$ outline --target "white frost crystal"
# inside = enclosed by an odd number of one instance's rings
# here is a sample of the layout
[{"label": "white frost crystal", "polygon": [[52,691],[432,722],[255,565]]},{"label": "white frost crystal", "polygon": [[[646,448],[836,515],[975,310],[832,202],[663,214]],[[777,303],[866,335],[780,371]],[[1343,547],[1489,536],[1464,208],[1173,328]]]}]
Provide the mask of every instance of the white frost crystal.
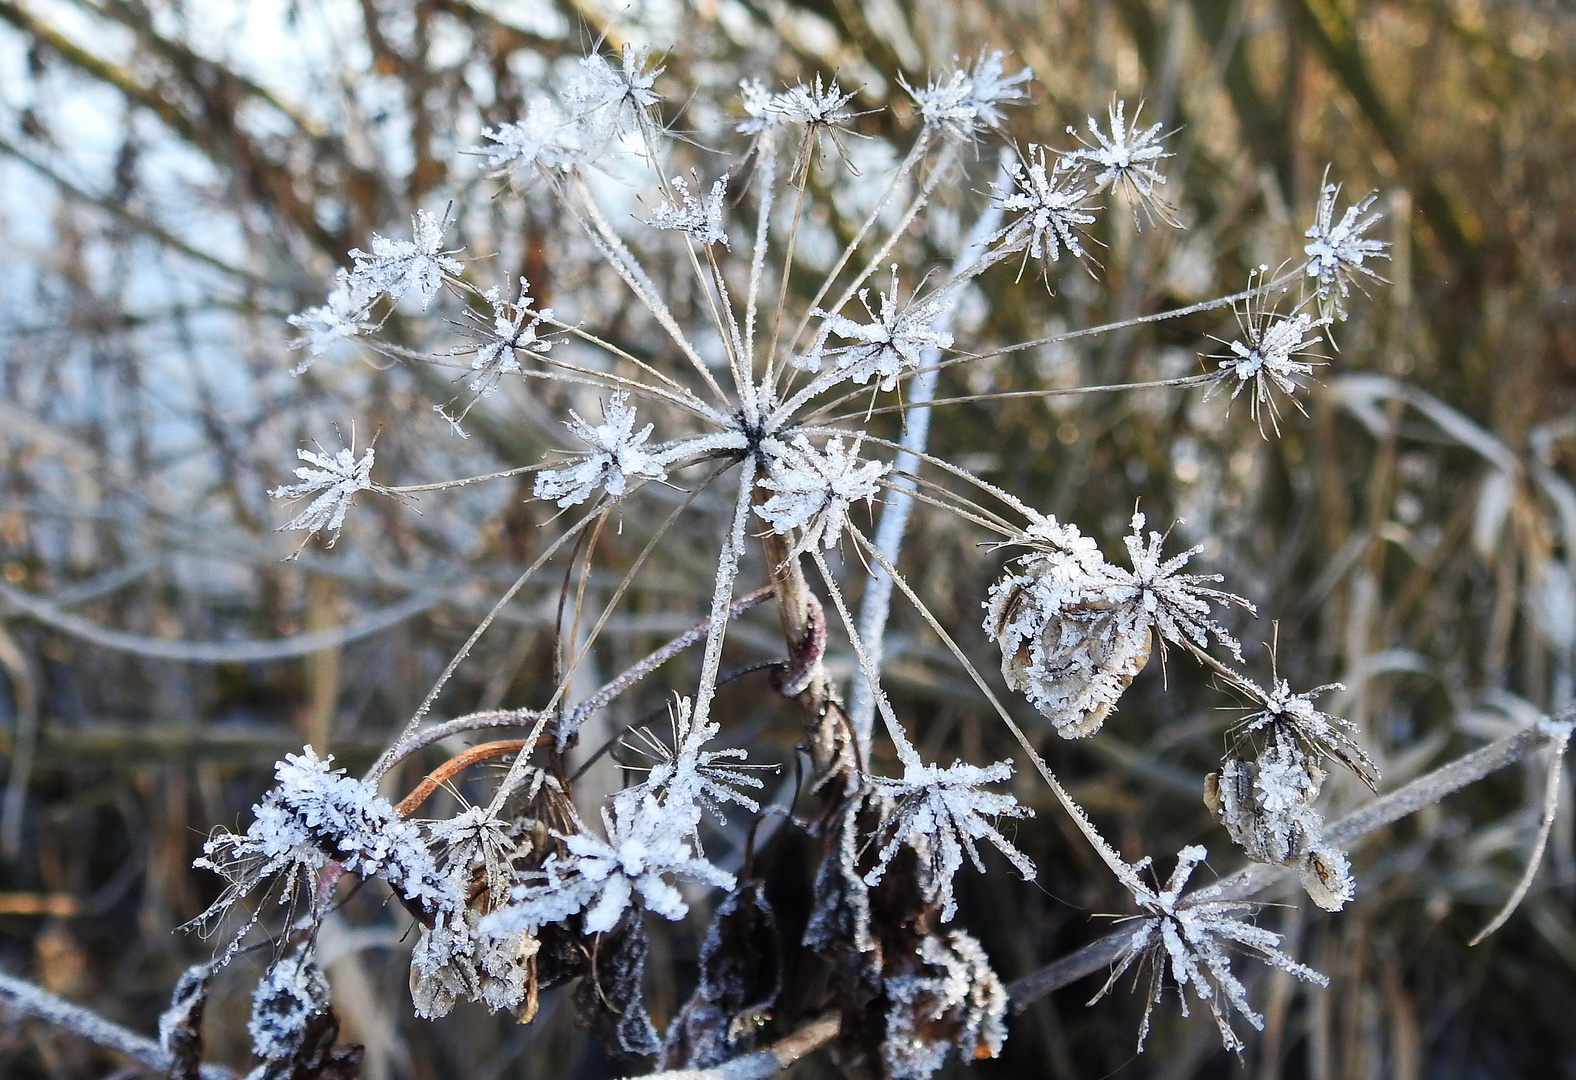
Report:
[{"label": "white frost crystal", "polygon": [[1082,258],[1086,255],[1078,229],[1096,221],[1086,206],[1089,190],[1078,186],[1082,170],[1065,164],[1064,159],[1053,157],[1048,163],[1044,147],[1030,143],[1026,160],[1014,162],[1011,167],[1012,189],[996,191],[995,198],[1005,212],[1020,215],[992,236],[1008,250],[1026,249],[1026,257],[1040,260],[1047,270],[1050,263],[1058,262],[1063,247],[1074,257]]},{"label": "white frost crystal", "polygon": [[816,450],[806,437],[800,434],[789,446],[778,445],[770,473],[758,482],[761,488],[775,493],[755,510],[779,534],[802,528],[803,535],[795,550],[811,549],[818,545],[829,549],[837,543],[848,521],[849,508],[860,499],[870,505],[879,491],[879,482],[890,468],[890,463],[858,460],[859,440],[846,450],[841,436],[830,436],[823,450]]},{"label": "white frost crystal", "polygon": [[1004,118],[1000,105],[1023,100],[1028,96],[1022,85],[1032,79],[1032,71],[1026,67],[1011,76],[1006,75],[1002,63],[1003,53],[998,50],[986,55],[983,51],[971,70],[959,68],[943,81],[932,80],[924,89],[909,89],[926,125],[940,128],[956,138],[967,138],[982,130],[999,128]]},{"label": "white frost crystal", "polygon": [[654,208],[647,223],[657,229],[683,231],[703,247],[716,243],[729,246],[723,214],[723,208],[729,176],[725,174],[716,181],[704,197],[695,197],[682,177],[673,177],[670,182],[680,200],[680,205],[660,205]]},{"label": "white frost crystal", "polygon": [[555,501],[562,508],[585,502],[600,486],[615,500],[624,496],[632,480],[646,479],[661,481],[667,474],[661,460],[646,444],[654,427],[649,423],[637,432],[635,428],[635,409],[627,405],[629,394],[623,391],[612,394],[604,407],[604,422],[594,427],[572,410],[566,424],[577,438],[593,451],[571,466],[542,472],[535,481],[534,494],[539,498]]},{"label": "white frost crystal", "polygon": [[301,1048],[307,1023],[329,1006],[329,988],[311,947],[303,946],[275,963],[253,990],[251,1015],[248,1024],[255,1055],[266,1062],[287,1061]]},{"label": "white frost crystal", "polygon": [[370,254],[355,248],[349,252],[355,264],[354,276],[363,281],[376,293],[384,294],[397,301],[408,291],[414,290],[422,299],[422,308],[428,306],[440,287],[445,274],[457,276],[463,272],[463,265],[441,249],[446,222],[419,208],[413,219],[413,241],[386,238],[376,233],[372,235]]},{"label": "white frost crystal", "polygon": [[735,877],[706,861],[692,846],[693,820],[686,809],[676,812],[649,793],[628,789],[615,798],[613,810],[602,812],[606,840],[584,830],[561,836],[568,855],[551,855],[542,866],[536,882],[516,887],[512,903],[482,920],[482,931],[502,937],[583,914],[582,930],[588,934],[612,930],[638,896],[643,908],[670,920],[681,919],[689,907],[670,879],[685,878],[709,886],[733,888]]},{"label": "white frost crystal", "polygon": [[886,1019],[886,1037],[883,1047],[887,1075],[894,1080],[926,1080],[941,1068],[953,1048],[965,1062],[984,1057],[997,1057],[1005,1040],[1006,992],[978,941],[963,931],[953,931],[943,938],[933,934],[924,937],[919,948],[919,970],[887,977],[882,985],[890,1004]]},{"label": "white frost crystal", "polygon": [[1140,1052],[1148,1033],[1152,1012],[1162,995],[1167,967],[1178,987],[1184,1017],[1189,1015],[1185,988],[1191,985],[1194,997],[1209,1004],[1226,1049],[1240,1052],[1244,1045],[1229,1023],[1233,1009],[1262,1031],[1264,1019],[1250,1007],[1245,986],[1232,972],[1228,948],[1243,949],[1305,981],[1327,986],[1327,977],[1299,963],[1279,949],[1279,936],[1240,918],[1258,907],[1243,901],[1210,899],[1207,891],[1189,900],[1181,895],[1192,870],[1208,856],[1203,846],[1184,847],[1165,889],[1157,892],[1144,885],[1137,872],[1149,864],[1147,858],[1132,866],[1126,878],[1138,905],[1147,917],[1136,926],[1111,975],[1094,1000],[1100,999],[1135,962],[1147,961],[1153,969],[1138,1041]]},{"label": "white frost crystal", "polygon": [[925,764],[910,750],[902,779],[869,778],[877,791],[895,800],[896,807],[879,832],[890,834],[873,868],[865,877],[866,885],[877,885],[902,843],[915,841],[928,851],[931,872],[930,897],[941,907],[941,922],[950,921],[957,910],[951,882],[962,866],[965,851],[977,871],[984,873],[976,843],[988,839],[1028,881],[1035,877],[1035,865],[1005,838],[987,818],[1023,818],[1032,816],[1032,810],[1019,804],[1012,795],[981,790],[985,785],[1004,782],[1011,776],[1011,763],[1002,761],[983,768],[957,761],[949,768]]},{"label": "white frost crystal", "polygon": [[1095,142],[1085,142],[1085,147],[1065,154],[1064,161],[1074,166],[1083,161],[1096,171],[1093,179],[1096,193],[1114,187],[1123,191],[1134,204],[1135,215],[1140,205],[1148,213],[1174,224],[1174,209],[1157,194],[1155,186],[1166,184],[1166,178],[1155,167],[1160,160],[1170,156],[1161,143],[1161,122],[1140,130],[1137,119],[1141,104],[1130,124],[1125,119],[1125,101],[1115,100],[1108,110],[1110,134],[1103,132],[1094,117],[1087,118],[1087,127]]},{"label": "white frost crystal", "polygon": [[290,344],[292,349],[306,349],[307,357],[292,370],[299,375],[317,358],[338,342],[355,336],[373,327],[368,320],[371,306],[378,294],[361,275],[353,276],[342,267],[336,273],[334,289],[328,294],[325,304],[287,317],[287,322],[303,333]]},{"label": "white frost crystal", "polygon": [[1217,354],[1219,385],[1235,380],[1230,397],[1234,400],[1246,389],[1249,394],[1251,416],[1262,425],[1261,412],[1268,405],[1272,424],[1278,433],[1278,409],[1274,397],[1276,391],[1291,396],[1302,386],[1299,380],[1312,374],[1315,363],[1299,359],[1320,340],[1312,331],[1325,324],[1302,311],[1289,317],[1267,312],[1254,312],[1250,309],[1246,318],[1239,316],[1243,338],[1229,342],[1229,354]]},{"label": "white frost crystal", "polygon": [[473,344],[456,347],[454,355],[471,353],[473,374],[468,388],[478,395],[487,396],[495,390],[501,376],[522,371],[518,353],[542,355],[550,350],[552,343],[538,336],[536,329],[544,319],[552,319],[552,309],[533,310],[527,279],[520,277],[518,298],[512,302],[504,298],[498,286],[492,286],[482,295],[491,309],[492,317],[490,327],[485,320],[473,317],[481,326],[482,334]]},{"label": "white frost crystal", "polygon": [[[848,317],[816,308],[809,313],[823,322],[809,351],[793,359],[793,365],[804,370],[820,372],[823,361],[830,361],[837,376],[864,384],[878,377],[881,391],[893,391],[900,375],[919,367],[927,350],[949,348],[954,341],[951,332],[932,328],[950,305],[940,297],[899,306],[898,281],[894,265],[890,291],[879,296],[879,315],[868,306],[868,290],[861,289],[858,296],[872,322],[862,324]],[[831,334],[854,343],[834,348],[825,347]]]},{"label": "white frost crystal", "polygon": [[355,495],[361,491],[381,492],[385,490],[370,481],[370,472],[375,460],[374,448],[368,447],[358,460],[352,448],[342,448],[332,455],[301,449],[297,451],[298,458],[308,464],[294,470],[299,483],[279,487],[269,492],[272,498],[291,500],[317,495],[308,506],[283,526],[279,530],[331,531],[330,546],[336,540]]},{"label": "white frost crystal", "polygon": [[1321,314],[1327,320],[1334,316],[1344,321],[1347,317],[1344,303],[1350,294],[1350,286],[1361,274],[1375,281],[1383,281],[1366,261],[1372,258],[1388,258],[1388,242],[1367,238],[1364,234],[1383,216],[1379,213],[1367,214],[1378,196],[1372,192],[1355,205],[1347,207],[1339,222],[1333,222],[1335,200],[1339,191],[1338,184],[1324,183],[1314,222],[1305,235],[1311,240],[1305,247],[1307,276],[1315,279]]}]

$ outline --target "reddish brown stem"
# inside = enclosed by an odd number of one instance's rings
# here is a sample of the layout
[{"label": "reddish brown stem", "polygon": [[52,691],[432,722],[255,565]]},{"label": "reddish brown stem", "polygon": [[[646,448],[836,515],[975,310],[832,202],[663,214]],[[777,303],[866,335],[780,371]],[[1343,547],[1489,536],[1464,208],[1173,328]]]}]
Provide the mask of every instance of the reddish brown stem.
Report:
[{"label": "reddish brown stem", "polygon": [[[510,739],[490,742],[478,745],[450,758],[425,776],[408,795],[393,808],[400,817],[409,817],[445,781],[473,763],[489,758],[518,752],[526,747],[526,739]],[[551,741],[551,736],[543,734],[537,741],[538,747]]]}]

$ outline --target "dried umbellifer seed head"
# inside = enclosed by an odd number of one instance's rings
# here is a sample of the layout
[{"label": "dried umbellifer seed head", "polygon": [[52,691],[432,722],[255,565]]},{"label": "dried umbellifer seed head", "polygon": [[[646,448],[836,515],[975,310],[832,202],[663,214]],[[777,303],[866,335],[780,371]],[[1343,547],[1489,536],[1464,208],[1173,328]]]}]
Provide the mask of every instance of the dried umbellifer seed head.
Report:
[{"label": "dried umbellifer seed head", "polygon": [[1009,687],[1023,693],[1054,725],[1063,738],[1083,738],[1097,731],[1148,659],[1151,646],[1150,628],[1131,607],[1098,600],[1064,606],[1053,613],[1043,613],[1026,628],[1019,619],[1014,626],[1004,625],[998,638],[1003,648],[1002,672]]},{"label": "dried umbellifer seed head", "polygon": [[1301,882],[1306,892],[1317,905],[1327,911],[1339,911],[1354,897],[1355,886],[1346,852],[1321,845],[1310,850],[1300,870]]}]

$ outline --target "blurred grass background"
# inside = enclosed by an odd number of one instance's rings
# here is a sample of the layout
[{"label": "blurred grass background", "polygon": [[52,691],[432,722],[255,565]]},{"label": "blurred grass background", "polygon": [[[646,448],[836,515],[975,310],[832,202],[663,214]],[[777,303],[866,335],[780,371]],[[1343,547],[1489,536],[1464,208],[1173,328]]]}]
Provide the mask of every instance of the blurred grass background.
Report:
[{"label": "blurred grass background", "polygon": [[[1137,502],[1255,603],[1261,618],[1238,627],[1261,682],[1278,625],[1277,669],[1299,687],[1343,681],[1325,706],[1361,724],[1390,785],[1570,700],[1576,629],[1571,488],[1576,358],[1576,16],[1566,5],[1508,0],[1087,0],[1083,3],[723,0],[601,8],[590,1],[198,4],[158,0],[0,0],[0,343],[0,724],[7,783],[0,826],[0,963],[147,1032],[178,973],[209,945],[172,932],[215,894],[215,879],[188,867],[211,826],[244,824],[279,755],[310,741],[355,770],[402,724],[450,653],[536,548],[546,513],[518,490],[359,506],[341,544],[292,561],[264,491],[286,477],[296,447],[354,419],[362,442],[376,434],[382,482],[423,482],[535,461],[560,441],[558,396],[508,393],[471,415],[472,441],[450,440],[429,407],[454,395],[447,373],[424,367],[341,364],[292,381],[284,314],[318,302],[344,251],[452,199],[468,255],[497,251],[498,276],[523,272],[547,304],[605,306],[606,324],[630,335],[628,302],[579,270],[546,197],[499,198],[460,149],[517,112],[531,87],[602,34],[665,48],[663,90],[703,130],[744,74],[779,85],[818,71],[864,87],[861,161],[912,128],[900,86],[996,46],[1036,71],[1033,101],[1008,117],[1013,138],[1056,145],[1118,94],[1173,130],[1166,191],[1189,229],[1138,228],[1119,212],[1095,226],[1103,270],[1043,281],[998,268],[965,307],[958,344],[976,351],[1240,289],[1252,267],[1298,259],[1325,168],[1349,201],[1378,190],[1391,284],[1356,300],[1315,387],[1265,440],[1240,404],[1175,391],[950,405],[933,422],[932,448],[1114,545]],[[1472,950],[1465,943],[1516,881],[1542,796],[1535,769],[1495,777],[1393,828],[1358,854],[1359,900],[1338,917],[1290,904],[1261,916],[1333,983],[1324,991],[1244,965],[1267,1024],[1243,1062],[1253,1077],[1489,1077],[1576,1073],[1576,867],[1567,815],[1537,888],[1506,929]],[[325,929],[324,951],[348,1037],[369,1042],[368,1077],[601,1076],[613,1069],[555,996],[531,1028],[466,1009],[435,1025],[409,1019],[404,924],[367,890]],[[1128,857],[1208,843],[1222,873],[1238,864],[1198,797],[1234,715],[1229,698],[1178,662],[1143,674],[1101,736],[1047,752]],[[999,866],[959,878],[961,917],[1009,980],[1081,945],[1126,908],[1109,876],[1025,776],[1017,793],[1043,810],[1017,834],[1043,872],[1027,886]],[[1140,1003],[1123,994],[1087,1010],[1091,978],[1017,1016],[1002,1060],[971,1066],[979,1075],[1242,1076],[1205,1017],[1183,1022],[1169,999],[1144,1057],[1132,1056]],[[1216,313],[973,363],[945,374],[941,396],[1187,375],[1236,328]],[[888,655],[895,696],[927,758],[986,762],[1011,753],[986,711],[917,620],[899,610]],[[556,586],[515,606],[440,701],[440,712],[542,701],[550,678]],[[987,663],[978,605],[1001,563],[953,519],[928,517],[913,529],[903,564],[944,622]],[[709,554],[679,546],[634,592],[595,654],[604,677],[692,623],[703,607]],[[172,642],[270,639],[328,627],[423,596],[422,613],[341,647],[277,661],[188,662]],[[118,1065],[62,1032],[11,1021],[0,1027],[0,1066],[11,1076],[107,1076]],[[790,759],[795,724],[748,675],[723,697],[754,757]],[[945,262],[995,168],[983,150],[908,254]],[[692,980],[701,922],[656,939],[652,1010],[660,1024]],[[218,986],[207,1029],[216,1060],[243,1063],[247,981],[238,974]],[[606,589],[641,548],[640,507],[603,540],[592,587]],[[768,611],[734,643],[739,665],[778,655]],[[69,615],[136,636],[137,652],[86,642]],[[849,236],[859,211],[817,188],[827,229]],[[687,677],[680,670],[608,721],[630,723]],[[1337,806],[1363,796],[1332,781]]]}]

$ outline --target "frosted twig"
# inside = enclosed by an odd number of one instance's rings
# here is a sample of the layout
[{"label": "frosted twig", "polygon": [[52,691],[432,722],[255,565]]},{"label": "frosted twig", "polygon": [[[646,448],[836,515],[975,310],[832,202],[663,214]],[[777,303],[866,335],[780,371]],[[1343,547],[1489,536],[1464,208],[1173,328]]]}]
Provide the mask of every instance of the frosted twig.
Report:
[{"label": "frosted twig", "polygon": [[426,590],[339,626],[296,634],[267,641],[207,642],[159,639],[106,627],[59,609],[56,605],[0,581],[0,603],[43,624],[96,645],[126,653],[158,659],[203,663],[257,663],[293,658],[336,647],[376,634],[443,603],[441,590]]},{"label": "frosted twig", "polygon": [[[42,989],[25,980],[0,972],[0,1003],[13,1010],[35,1017],[79,1036],[95,1044],[125,1055],[157,1071],[168,1071],[173,1063],[173,1056],[156,1042],[110,1021],[83,1007]],[[236,1073],[219,1065],[204,1064],[199,1067],[204,1080],[236,1080]]]},{"label": "frosted twig", "polygon": [[[894,477],[889,483],[873,542],[889,563],[897,564],[916,485],[907,475],[914,472],[927,445],[930,414],[926,404],[933,399],[939,371],[931,369],[909,379],[907,395],[910,409],[906,414],[900,449],[893,462]],[[881,669],[885,630],[890,612],[891,580],[884,570],[872,568],[867,577],[857,626],[877,677]],[[868,761],[874,702],[866,682],[854,679],[850,689],[849,719],[863,756]],[[976,258],[998,226],[1002,213],[1000,205],[993,200],[984,209],[955,259],[954,274]],[[947,307],[931,329],[939,332],[949,331],[954,308]],[[1003,150],[998,164],[998,181],[1007,176],[1010,152]],[[926,350],[921,367],[933,365],[942,357],[939,349]]]},{"label": "frosted twig", "polygon": [[1476,945],[1502,926],[1516,910],[1532,886],[1555,821],[1564,756],[1569,740],[1568,736],[1552,747],[1546,773],[1544,799],[1539,830],[1522,876],[1517,885],[1493,919],[1469,941],[1469,945]]},{"label": "frosted twig", "polygon": [[646,1075],[637,1080],[765,1080],[787,1068],[798,1060],[834,1039],[840,1030],[841,1017],[834,1013],[817,1019],[765,1049],[740,1056],[706,1068],[670,1070]]}]

